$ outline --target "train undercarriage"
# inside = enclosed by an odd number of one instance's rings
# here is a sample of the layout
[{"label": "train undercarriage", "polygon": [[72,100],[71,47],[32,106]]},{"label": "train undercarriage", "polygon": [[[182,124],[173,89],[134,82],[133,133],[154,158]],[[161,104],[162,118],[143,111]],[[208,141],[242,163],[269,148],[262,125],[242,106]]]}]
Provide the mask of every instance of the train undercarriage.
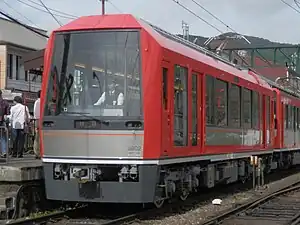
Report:
[{"label": "train undercarriage", "polygon": [[39,212],[44,211],[49,207],[48,203],[49,203],[46,199],[45,190],[44,186],[43,181],[31,181],[29,182],[23,182],[22,184],[12,183],[11,184],[7,183],[0,184],[0,189],[2,194],[0,196],[1,205],[0,206],[0,219],[4,220],[13,219],[17,219],[27,217],[35,213]]},{"label": "train undercarriage", "polygon": [[[127,203],[153,203],[158,208],[162,207],[165,201],[178,196],[183,201],[187,199],[190,193],[195,192],[202,187],[211,188],[219,184],[228,184],[236,182],[244,182],[253,178],[260,178],[264,175],[278,169],[287,169],[294,165],[300,164],[300,152],[296,151],[288,151],[284,152],[274,152],[270,154],[257,155],[250,157],[213,162],[209,161],[200,161],[181,164],[155,165],[98,165],[76,164],[48,163],[44,163],[44,169],[46,180],[46,187],[47,199],[56,200],[83,202],[99,202],[106,203],[110,202]],[[63,191],[57,192],[58,189]]]}]

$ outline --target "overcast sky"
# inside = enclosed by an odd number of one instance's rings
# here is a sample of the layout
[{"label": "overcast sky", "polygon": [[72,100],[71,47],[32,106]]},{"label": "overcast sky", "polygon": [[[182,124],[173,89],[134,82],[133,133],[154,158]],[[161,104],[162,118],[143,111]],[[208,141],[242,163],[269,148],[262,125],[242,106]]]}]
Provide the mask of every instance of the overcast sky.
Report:
[{"label": "overcast sky", "polygon": [[[288,43],[300,43],[300,28],[298,25],[300,22],[300,13],[298,13],[286,5],[280,0],[195,0],[239,33],[261,37],[276,41]],[[106,3],[106,13],[129,13],[147,20],[154,24],[174,33],[182,33],[181,25],[183,20],[189,24],[190,28],[190,34],[209,36],[217,35],[219,32],[212,28],[190,13],[186,11],[171,0],[108,0],[112,3]],[[26,17],[41,28],[49,30],[53,30],[59,26],[53,18],[48,14],[37,10],[24,4],[26,3],[45,11],[42,6],[36,5],[41,0],[20,0],[25,3],[22,3],[17,0],[0,0],[0,8],[6,12],[24,22],[29,23],[25,18],[16,12],[17,11]],[[43,0],[44,4],[51,8],[76,16],[88,15],[101,13],[101,4],[99,0]],[[177,0],[182,4],[189,8],[195,13],[224,32],[231,31],[211,16],[190,0]],[[68,23],[69,19],[64,18],[57,16],[57,19],[63,24]],[[296,8],[293,0],[284,0]],[[12,9],[3,3],[5,1],[14,8]]]}]

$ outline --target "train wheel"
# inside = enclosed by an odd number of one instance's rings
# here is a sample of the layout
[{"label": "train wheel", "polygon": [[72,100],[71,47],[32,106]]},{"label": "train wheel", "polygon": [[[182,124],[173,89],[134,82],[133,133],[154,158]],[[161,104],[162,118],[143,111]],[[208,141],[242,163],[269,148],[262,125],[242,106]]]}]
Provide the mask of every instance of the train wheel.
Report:
[{"label": "train wheel", "polygon": [[161,208],[163,206],[165,199],[164,199],[157,197],[156,198],[153,203],[154,203],[155,207],[157,208]]},{"label": "train wheel", "polygon": [[182,191],[179,197],[180,197],[181,200],[184,201],[188,198],[189,194],[189,192],[188,191],[184,189],[183,191],[182,189]]}]

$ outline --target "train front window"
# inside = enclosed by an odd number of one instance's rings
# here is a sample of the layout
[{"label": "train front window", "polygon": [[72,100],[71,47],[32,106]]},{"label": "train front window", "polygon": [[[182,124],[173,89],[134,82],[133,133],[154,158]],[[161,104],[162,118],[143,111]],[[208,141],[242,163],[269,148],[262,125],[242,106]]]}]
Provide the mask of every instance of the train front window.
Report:
[{"label": "train front window", "polygon": [[[52,61],[52,69],[48,86],[48,93],[45,113],[48,115],[80,115],[84,114],[92,116],[135,117],[139,117],[142,115],[141,104],[141,83],[140,64],[139,31],[92,31],[90,32],[79,32],[59,33],[55,35],[55,42]],[[51,104],[55,106],[55,110],[51,110]]]}]

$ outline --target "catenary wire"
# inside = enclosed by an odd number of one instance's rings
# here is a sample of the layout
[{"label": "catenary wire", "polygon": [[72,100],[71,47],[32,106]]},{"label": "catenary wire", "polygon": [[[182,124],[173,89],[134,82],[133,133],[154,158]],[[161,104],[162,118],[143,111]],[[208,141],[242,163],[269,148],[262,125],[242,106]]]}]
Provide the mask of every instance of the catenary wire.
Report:
[{"label": "catenary wire", "polygon": [[[21,0],[16,0],[19,2],[25,5],[27,5],[27,6],[42,12],[49,14],[49,12],[45,10],[39,8],[29,4]],[[53,13],[53,15],[54,15],[61,18],[70,19],[76,19],[76,17],[67,16],[58,14],[57,13]]]},{"label": "catenary wire", "polygon": [[299,10],[290,4],[288,3],[284,0],[280,0],[281,2],[288,6],[292,9],[298,13],[300,13],[300,10]]},{"label": "catenary wire", "polygon": [[60,26],[62,26],[61,22],[57,19],[47,7],[43,2],[42,0],[39,0],[40,2],[43,6],[53,18]]},{"label": "catenary wire", "polygon": [[[77,16],[67,13],[60,11],[59,10],[48,7],[49,10],[60,14],[63,15],[70,17],[78,18]],[[39,3],[32,0],[26,0],[29,2],[38,6],[43,7],[43,5],[39,4]]]},{"label": "catenary wire", "polygon": [[[213,28],[222,34],[224,32],[222,31],[215,26],[211,24],[202,18],[194,12],[180,3],[179,2],[178,0],[171,0],[176,3],[185,10],[192,14],[202,21],[206,21],[204,22],[209,25],[209,26]],[[237,56],[238,57],[249,67],[251,67],[247,61],[246,62],[244,58],[243,60],[243,56],[242,58],[234,49],[233,52],[235,52]]]},{"label": "catenary wire", "polygon": [[172,0],[173,2],[177,4],[184,9],[195,16],[202,21],[208,25],[221,33],[223,32],[218,28],[204,19],[188,8],[180,3],[178,0]]},{"label": "catenary wire", "polygon": [[25,28],[43,37],[48,38],[50,37],[38,31],[23,23],[19,21],[13,17],[8,14],[4,12],[0,9],[0,14],[5,17],[11,20],[17,24],[24,27]]},{"label": "catenary wire", "polygon": [[34,22],[24,15],[17,10],[8,3],[7,4],[6,0],[2,0],[2,1],[7,7],[11,9],[26,20],[31,24],[37,27],[38,29],[38,27]]},{"label": "catenary wire", "polygon": [[116,9],[119,13],[123,13],[122,12],[111,0],[108,0],[108,3],[111,4],[112,7]]},{"label": "catenary wire", "polygon": [[202,5],[197,1],[195,0],[190,0],[193,2],[198,6],[201,8],[215,19],[221,23],[226,27],[235,33],[237,33],[235,30],[225,23],[219,18],[212,13],[208,10]]}]

